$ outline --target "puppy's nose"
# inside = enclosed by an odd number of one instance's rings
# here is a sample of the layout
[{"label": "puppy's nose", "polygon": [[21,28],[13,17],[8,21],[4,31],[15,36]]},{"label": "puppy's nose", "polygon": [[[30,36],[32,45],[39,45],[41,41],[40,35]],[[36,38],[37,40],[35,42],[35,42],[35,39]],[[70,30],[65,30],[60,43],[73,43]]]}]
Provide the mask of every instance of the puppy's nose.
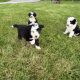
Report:
[{"label": "puppy's nose", "polygon": [[30,16],[33,17],[33,15]]}]

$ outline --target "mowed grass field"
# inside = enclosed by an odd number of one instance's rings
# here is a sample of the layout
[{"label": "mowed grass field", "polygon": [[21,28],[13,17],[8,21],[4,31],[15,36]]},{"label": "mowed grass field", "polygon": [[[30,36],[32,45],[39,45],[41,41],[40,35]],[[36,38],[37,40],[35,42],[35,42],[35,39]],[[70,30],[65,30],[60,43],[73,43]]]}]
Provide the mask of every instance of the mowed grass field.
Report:
[{"label": "mowed grass field", "polygon": [[[78,21],[79,26],[80,24],[80,3],[74,3],[76,2],[70,3],[64,3],[66,2],[59,4],[53,4],[49,2],[40,2],[36,3],[26,3],[14,4],[10,4],[0,5],[0,80],[80,80],[80,36],[71,38],[68,37],[68,35],[64,35],[63,32],[65,31],[66,21],[67,17],[72,16],[76,17]],[[25,40],[24,40],[21,41],[17,39],[17,30],[13,28],[9,27],[16,23],[19,24],[27,24],[28,16],[27,14],[31,11],[35,11],[37,14],[37,18],[39,23],[44,25],[44,28],[41,33],[40,40],[40,45],[42,49],[41,50],[37,50],[27,42],[27,45]]]},{"label": "mowed grass field", "polygon": [[0,0],[0,2],[6,2],[10,0],[8,0]]}]

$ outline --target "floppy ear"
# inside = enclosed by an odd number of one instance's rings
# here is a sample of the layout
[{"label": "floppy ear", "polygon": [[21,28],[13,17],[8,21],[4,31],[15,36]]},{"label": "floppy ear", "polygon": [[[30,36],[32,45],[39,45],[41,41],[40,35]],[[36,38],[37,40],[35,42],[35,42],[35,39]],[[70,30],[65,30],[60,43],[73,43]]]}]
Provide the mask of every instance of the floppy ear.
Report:
[{"label": "floppy ear", "polygon": [[76,19],[72,20],[74,21],[70,21],[71,24],[75,24],[76,23]]},{"label": "floppy ear", "polygon": [[34,18],[35,17],[38,15],[34,12],[33,16],[34,14]]},{"label": "floppy ear", "polygon": [[29,18],[31,14],[29,12],[28,14]]},{"label": "floppy ear", "polygon": [[38,30],[37,28],[38,32],[41,32],[43,30],[41,29],[45,27],[43,25],[39,25],[39,26]]},{"label": "floppy ear", "polygon": [[39,26],[41,29],[44,28],[44,25],[39,25]]}]

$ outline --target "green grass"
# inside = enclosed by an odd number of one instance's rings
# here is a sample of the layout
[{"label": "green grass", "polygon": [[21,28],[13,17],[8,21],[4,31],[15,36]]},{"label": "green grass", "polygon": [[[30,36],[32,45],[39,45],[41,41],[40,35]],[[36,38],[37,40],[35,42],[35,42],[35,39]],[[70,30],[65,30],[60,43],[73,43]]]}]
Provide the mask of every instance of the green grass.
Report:
[{"label": "green grass", "polygon": [[[78,21],[79,26],[80,24],[80,3],[75,3],[73,2],[70,4],[64,2],[64,3],[57,5],[59,4],[52,4],[49,2],[41,2],[37,3],[30,3],[14,4],[10,4],[0,5],[0,80],[80,80],[80,37],[70,38],[62,33],[65,31],[66,21],[67,17],[72,16],[76,17]],[[26,47],[25,44],[26,43],[24,40],[20,41],[17,38],[17,30],[10,27],[12,24],[16,23],[23,24],[27,24],[28,17],[27,15],[30,11],[34,11],[36,12],[38,16],[37,17],[38,21],[40,24],[44,24],[45,27],[42,32],[40,38],[40,45],[42,49],[41,51],[37,50],[32,46],[28,44],[30,43],[27,43]]]},{"label": "green grass", "polygon": [[8,0],[0,0],[0,2],[6,2],[10,0]]}]

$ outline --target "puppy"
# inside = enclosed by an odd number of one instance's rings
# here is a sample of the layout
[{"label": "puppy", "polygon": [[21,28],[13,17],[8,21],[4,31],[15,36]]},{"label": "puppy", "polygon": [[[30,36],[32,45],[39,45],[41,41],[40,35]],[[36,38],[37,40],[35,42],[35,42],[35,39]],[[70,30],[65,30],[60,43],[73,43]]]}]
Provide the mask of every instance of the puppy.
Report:
[{"label": "puppy", "polygon": [[73,17],[69,17],[67,20],[66,29],[64,33],[65,34],[69,34],[69,37],[74,37],[72,36],[80,35],[80,31],[77,20],[75,20],[77,19]]},{"label": "puppy", "polygon": [[37,23],[37,19],[36,18],[37,14],[35,12],[31,12],[27,15],[29,16],[28,23],[28,25],[33,25],[31,24]]},{"label": "puppy", "polygon": [[36,23],[33,25],[28,25],[30,26],[24,25],[19,24],[21,25],[18,24],[15,24],[11,27],[17,28],[18,34],[18,39],[22,40],[21,39],[23,38],[27,41],[31,42],[30,43],[30,44],[35,45],[36,49],[41,49],[39,45],[39,41],[40,33],[42,29],[44,26],[42,25],[40,25]]}]

